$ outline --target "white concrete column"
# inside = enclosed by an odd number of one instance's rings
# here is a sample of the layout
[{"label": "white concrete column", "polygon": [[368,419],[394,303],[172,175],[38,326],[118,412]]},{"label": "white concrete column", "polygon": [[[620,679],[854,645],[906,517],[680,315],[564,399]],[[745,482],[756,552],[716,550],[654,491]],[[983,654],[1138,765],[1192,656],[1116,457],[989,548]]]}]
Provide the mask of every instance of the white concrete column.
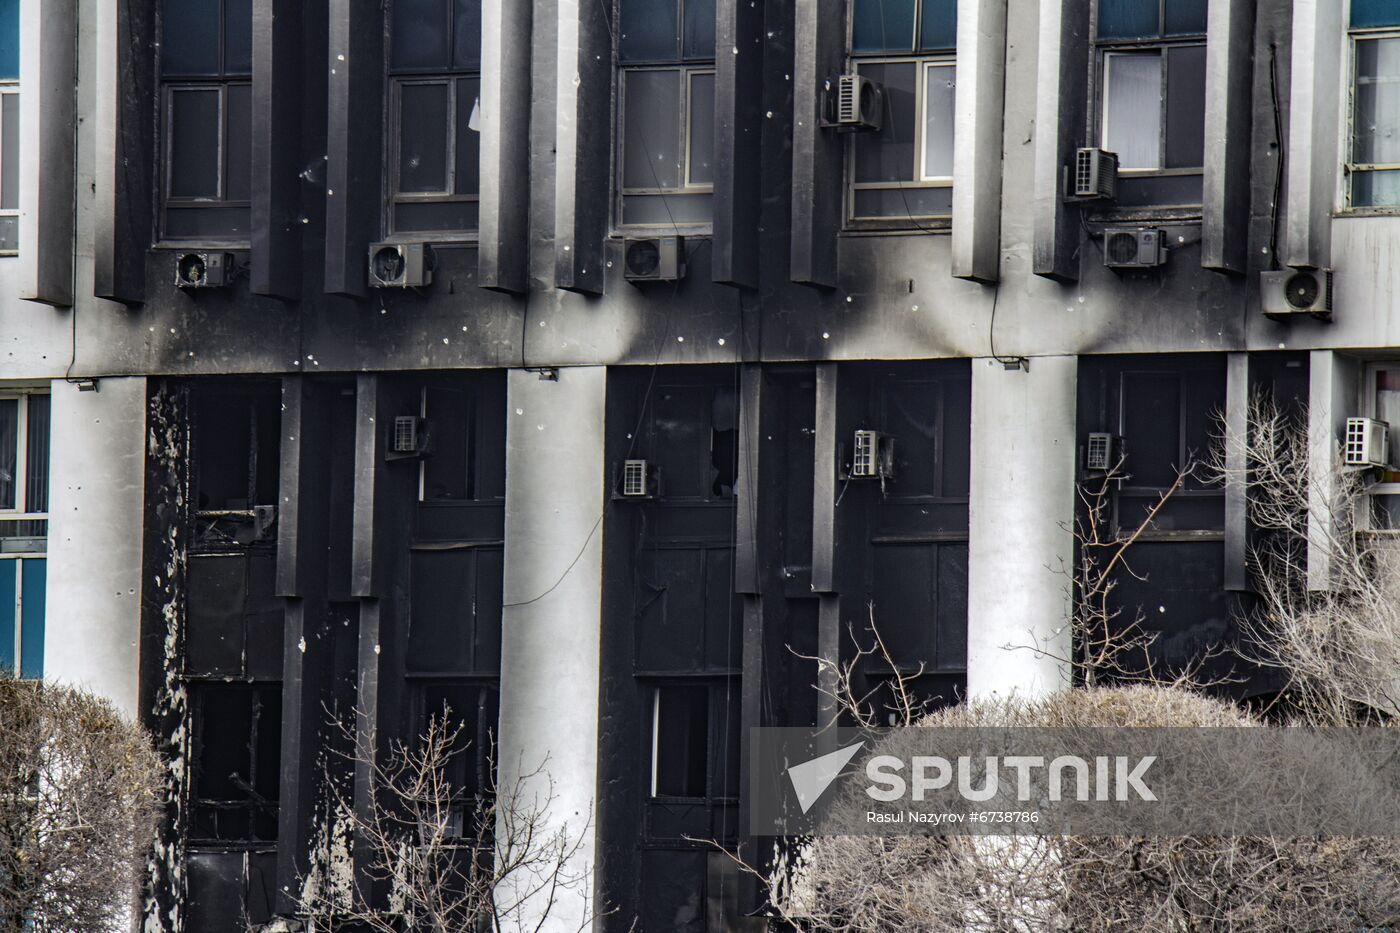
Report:
[{"label": "white concrete column", "polygon": [[[596,830],[602,570],[602,518],[605,501],[604,426],[607,369],[601,367],[560,368],[556,382],[519,369],[509,372],[503,614],[498,783],[503,794],[519,786],[525,808],[538,807],[549,832],[561,832],[581,844],[564,873],[577,881],[570,890],[542,893],[528,906],[519,928],[536,929],[536,919],[548,911],[542,930],[576,931],[591,911]],[[541,769],[536,778],[517,779]]]},{"label": "white concrete column", "polygon": [[1075,497],[1077,357],[1033,357],[1027,370],[1009,370],[993,359],[972,360],[971,470],[969,548],[968,691],[972,697],[1043,694],[1070,686],[1070,570],[1074,561],[1072,523]]},{"label": "white concrete column", "polygon": [[137,715],[147,394],[145,377],[100,379],[99,391],[80,392],[77,386],[60,379],[52,382],[50,503],[44,669],[48,679],[83,686],[109,699],[128,715]]},{"label": "white concrete column", "polygon": [[1357,359],[1329,350],[1312,350],[1309,361],[1309,482],[1307,583],[1309,591],[1331,590],[1333,570],[1332,566],[1339,507],[1337,481],[1339,450],[1347,418],[1366,410],[1360,403],[1361,365]]}]

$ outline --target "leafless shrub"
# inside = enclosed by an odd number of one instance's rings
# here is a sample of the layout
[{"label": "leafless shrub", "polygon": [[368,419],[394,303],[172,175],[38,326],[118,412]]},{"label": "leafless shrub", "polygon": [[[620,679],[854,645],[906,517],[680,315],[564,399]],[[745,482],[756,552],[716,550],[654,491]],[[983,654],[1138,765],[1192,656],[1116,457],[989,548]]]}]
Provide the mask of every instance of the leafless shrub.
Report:
[{"label": "leafless shrub", "polygon": [[[1253,837],[899,836],[818,836],[801,845],[777,871],[765,875],[772,912],[784,922],[813,933],[870,933],[916,929],[930,933],[1006,933],[1142,931],[1172,933],[1183,931],[1284,931],[1376,928],[1400,920],[1400,852],[1390,839],[1269,839]],[[1146,727],[1169,726],[1265,727],[1229,704],[1176,688],[1134,686],[1067,691],[1034,701],[974,702],[920,719],[916,724],[933,727]]]},{"label": "leafless shrub", "polygon": [[[556,798],[545,766],[518,773],[511,782],[472,799],[449,780],[451,759],[464,753],[460,725],[435,715],[414,743],[395,743],[386,761],[377,760],[369,751],[374,742],[361,739],[352,758],[368,772],[373,790],[367,811],[358,809],[333,775],[326,777],[329,791],[327,830],[301,888],[299,913],[317,930],[339,928],[342,924],[376,933],[540,930],[590,927],[591,912],[574,926],[559,905],[565,897],[587,899],[592,881],[586,869],[579,869],[589,826],[566,826],[553,811]],[[367,884],[357,883],[351,866],[351,850],[365,853]]]},{"label": "leafless shrub", "polygon": [[160,764],[142,729],[124,719],[108,702],[86,692],[39,682],[0,677],[0,929],[41,933],[103,933],[127,929],[155,826]]},{"label": "leafless shrub", "polygon": [[1289,700],[1302,718],[1317,724],[1344,724],[1400,714],[1400,538],[1365,531],[1370,472],[1343,467],[1339,446],[1331,436],[1310,437],[1306,413],[1290,414],[1262,394],[1250,401],[1248,436],[1226,431],[1209,466],[1222,479],[1239,483],[1248,494],[1249,519],[1260,535],[1251,550],[1252,579],[1260,598],[1260,609],[1244,622],[1258,661],[1287,672]]}]

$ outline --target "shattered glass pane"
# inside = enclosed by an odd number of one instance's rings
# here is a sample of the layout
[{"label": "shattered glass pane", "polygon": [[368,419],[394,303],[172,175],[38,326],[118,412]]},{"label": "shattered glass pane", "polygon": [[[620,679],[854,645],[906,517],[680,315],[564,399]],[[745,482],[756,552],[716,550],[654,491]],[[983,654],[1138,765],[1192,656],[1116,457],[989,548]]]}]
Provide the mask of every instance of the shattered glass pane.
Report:
[{"label": "shattered glass pane", "polygon": [[852,51],[857,53],[891,51],[911,51],[914,47],[915,9],[914,0],[854,0],[852,15]]},{"label": "shattered glass pane", "polygon": [[715,28],[716,24],[714,0],[684,0],[683,56],[686,60],[703,59],[713,59],[715,55]]},{"label": "shattered glass pane", "polygon": [[1351,162],[1363,164],[1379,164],[1400,163],[1400,38],[1382,38],[1356,41],[1356,50],[1353,128],[1354,136]]}]

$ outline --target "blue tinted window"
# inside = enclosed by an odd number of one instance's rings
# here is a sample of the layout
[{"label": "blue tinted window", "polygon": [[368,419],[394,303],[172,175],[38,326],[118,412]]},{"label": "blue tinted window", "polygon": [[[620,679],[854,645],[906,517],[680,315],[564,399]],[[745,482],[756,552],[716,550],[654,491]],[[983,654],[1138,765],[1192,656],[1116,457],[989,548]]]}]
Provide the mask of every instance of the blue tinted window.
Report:
[{"label": "blue tinted window", "polygon": [[46,559],[23,559],[21,563],[22,600],[21,623],[21,653],[20,676],[26,678],[39,678],[43,677],[44,631],[46,596]]},{"label": "blue tinted window", "polygon": [[18,79],[19,71],[19,0],[0,0],[0,79]]},{"label": "blue tinted window", "polygon": [[1400,25],[1400,0],[1351,0],[1351,26],[1357,28]]},{"label": "blue tinted window", "polygon": [[8,674],[12,676],[16,671],[16,642],[18,617],[15,611],[18,581],[19,560],[0,560],[0,675]]},{"label": "blue tinted window", "polygon": [[1207,32],[1207,14],[1208,0],[1169,0],[1164,7],[1164,18],[1165,34],[1172,35],[1201,34]]},{"label": "blue tinted window", "polygon": [[220,69],[220,21],[218,0],[164,0],[161,10],[161,51],[162,71],[165,76],[218,76]]},{"label": "blue tinted window", "polygon": [[[1159,0],[1100,0],[1097,34],[1099,38],[1147,38],[1159,35]],[[1187,0],[1188,6],[1197,0]]]},{"label": "blue tinted window", "polygon": [[957,16],[957,0],[922,0],[919,50],[931,50],[952,49],[956,47]]},{"label": "blue tinted window", "polygon": [[674,61],[678,59],[679,41],[679,10],[677,0],[621,0],[619,10],[619,56],[622,61]]},{"label": "blue tinted window", "polygon": [[852,51],[857,53],[870,52],[908,52],[914,48],[915,0],[853,0]]}]

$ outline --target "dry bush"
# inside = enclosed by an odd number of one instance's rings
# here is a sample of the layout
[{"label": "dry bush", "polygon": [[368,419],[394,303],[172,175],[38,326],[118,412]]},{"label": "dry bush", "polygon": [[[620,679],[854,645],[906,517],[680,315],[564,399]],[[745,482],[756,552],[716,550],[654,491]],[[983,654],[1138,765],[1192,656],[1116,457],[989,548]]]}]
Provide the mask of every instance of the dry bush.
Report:
[{"label": "dry bush", "polygon": [[43,682],[0,678],[0,929],[44,933],[102,933],[129,930],[131,913],[156,825],[160,764],[142,729],[124,719],[107,701],[85,692]]},{"label": "dry bush", "polygon": [[[1268,839],[1253,837],[893,836],[819,836],[808,840],[780,870],[768,876],[771,906],[779,918],[803,930],[837,933],[918,930],[930,933],[1006,933],[1142,931],[1256,931],[1260,933],[1375,928],[1400,921],[1400,850],[1391,839]],[[923,718],[915,724],[934,727],[1265,727],[1229,704],[1179,689],[1136,686],[1068,691],[1033,701],[974,702]]]},{"label": "dry bush", "polygon": [[[1366,494],[1372,473],[1343,467],[1339,447],[1331,437],[1310,437],[1306,412],[1289,414],[1266,396],[1256,396],[1250,403],[1248,437],[1225,432],[1209,467],[1220,478],[1240,484],[1247,493],[1250,523],[1259,533],[1251,552],[1252,581],[1260,596],[1260,609],[1244,622],[1258,662],[1287,672],[1289,702],[1307,722],[1341,726],[1400,714],[1400,538],[1356,530],[1370,504]],[[1314,562],[1315,583],[1325,587],[1309,589],[1308,562]],[[1323,455],[1324,470],[1314,469],[1313,452]]]},{"label": "dry bush", "polygon": [[[329,824],[310,871],[302,881],[299,911],[313,930],[356,929],[375,933],[484,931],[583,930],[592,926],[591,913],[574,923],[560,903],[565,899],[588,899],[592,875],[578,867],[590,826],[560,824],[546,768],[520,773],[504,787],[494,783],[487,794],[470,799],[448,779],[453,757],[467,753],[460,724],[451,724],[445,716],[434,716],[413,743],[395,742],[385,760],[372,756],[373,738],[354,743],[353,764],[369,774],[372,793],[367,811],[357,809],[334,775],[327,774]],[[355,879],[351,851],[359,852],[364,879]]]}]

